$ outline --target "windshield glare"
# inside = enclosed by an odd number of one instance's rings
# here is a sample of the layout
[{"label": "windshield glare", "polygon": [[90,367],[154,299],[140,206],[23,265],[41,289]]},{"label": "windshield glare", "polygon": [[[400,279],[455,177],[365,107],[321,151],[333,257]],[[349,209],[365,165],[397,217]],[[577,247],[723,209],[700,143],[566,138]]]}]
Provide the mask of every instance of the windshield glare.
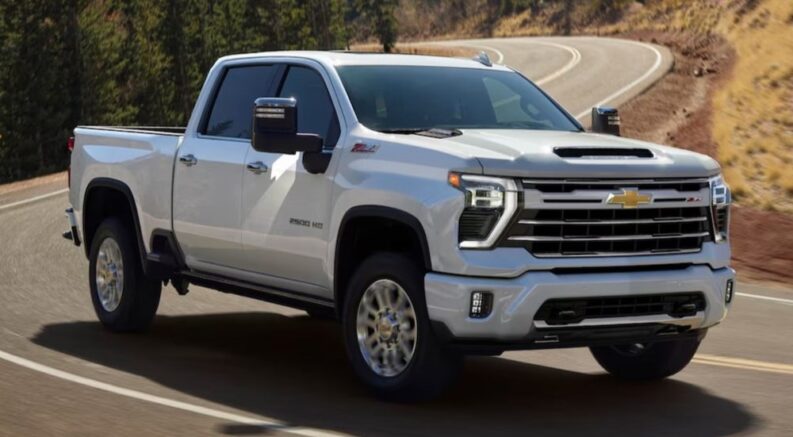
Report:
[{"label": "windshield glare", "polygon": [[437,128],[446,129],[524,129],[578,131],[579,127],[534,85],[517,73],[473,68],[428,67],[418,66],[342,66],[337,69],[359,121],[368,128],[384,132],[395,132]]}]

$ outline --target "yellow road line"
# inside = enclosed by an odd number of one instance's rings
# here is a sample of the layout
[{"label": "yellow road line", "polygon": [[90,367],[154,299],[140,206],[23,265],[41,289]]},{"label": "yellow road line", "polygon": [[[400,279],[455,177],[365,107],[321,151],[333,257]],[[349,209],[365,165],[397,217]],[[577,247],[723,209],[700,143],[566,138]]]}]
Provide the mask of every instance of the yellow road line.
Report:
[{"label": "yellow road line", "polygon": [[737,358],[724,357],[705,354],[697,354],[693,360],[694,363],[741,369],[782,374],[793,375],[793,365]]}]

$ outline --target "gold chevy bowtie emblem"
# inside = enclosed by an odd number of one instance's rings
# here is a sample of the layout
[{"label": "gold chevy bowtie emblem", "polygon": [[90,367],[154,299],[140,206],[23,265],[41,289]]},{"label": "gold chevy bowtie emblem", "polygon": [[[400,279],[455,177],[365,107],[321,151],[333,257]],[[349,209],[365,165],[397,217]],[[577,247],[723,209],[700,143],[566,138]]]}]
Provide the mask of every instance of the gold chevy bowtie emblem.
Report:
[{"label": "gold chevy bowtie emblem", "polygon": [[652,198],[650,195],[644,195],[636,191],[624,189],[622,194],[609,194],[606,203],[611,204],[617,204],[622,205],[623,208],[637,208],[641,204],[647,204],[651,202]]}]

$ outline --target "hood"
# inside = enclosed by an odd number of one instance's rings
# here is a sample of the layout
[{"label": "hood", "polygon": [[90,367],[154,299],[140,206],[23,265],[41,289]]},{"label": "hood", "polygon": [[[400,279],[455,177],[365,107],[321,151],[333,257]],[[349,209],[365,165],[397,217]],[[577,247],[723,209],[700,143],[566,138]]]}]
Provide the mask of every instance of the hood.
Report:
[{"label": "hood", "polygon": [[478,159],[482,166],[484,174],[499,176],[551,178],[667,178],[709,177],[718,174],[720,167],[716,161],[704,155],[680,149],[609,135],[573,132],[524,130],[463,130],[463,135],[455,137],[422,141],[425,145],[459,155]]}]

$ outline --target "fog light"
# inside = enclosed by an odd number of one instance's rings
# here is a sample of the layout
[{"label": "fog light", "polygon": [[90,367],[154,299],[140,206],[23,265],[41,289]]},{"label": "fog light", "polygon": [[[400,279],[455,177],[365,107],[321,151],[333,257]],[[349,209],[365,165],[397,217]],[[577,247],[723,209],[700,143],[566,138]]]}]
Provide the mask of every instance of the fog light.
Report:
[{"label": "fog light", "polygon": [[732,279],[728,279],[726,283],[725,294],[725,302],[727,303],[731,303],[734,293],[734,282]]},{"label": "fog light", "polygon": [[493,297],[492,293],[486,292],[476,291],[471,294],[470,312],[469,314],[471,318],[485,318],[490,315],[492,308]]}]

